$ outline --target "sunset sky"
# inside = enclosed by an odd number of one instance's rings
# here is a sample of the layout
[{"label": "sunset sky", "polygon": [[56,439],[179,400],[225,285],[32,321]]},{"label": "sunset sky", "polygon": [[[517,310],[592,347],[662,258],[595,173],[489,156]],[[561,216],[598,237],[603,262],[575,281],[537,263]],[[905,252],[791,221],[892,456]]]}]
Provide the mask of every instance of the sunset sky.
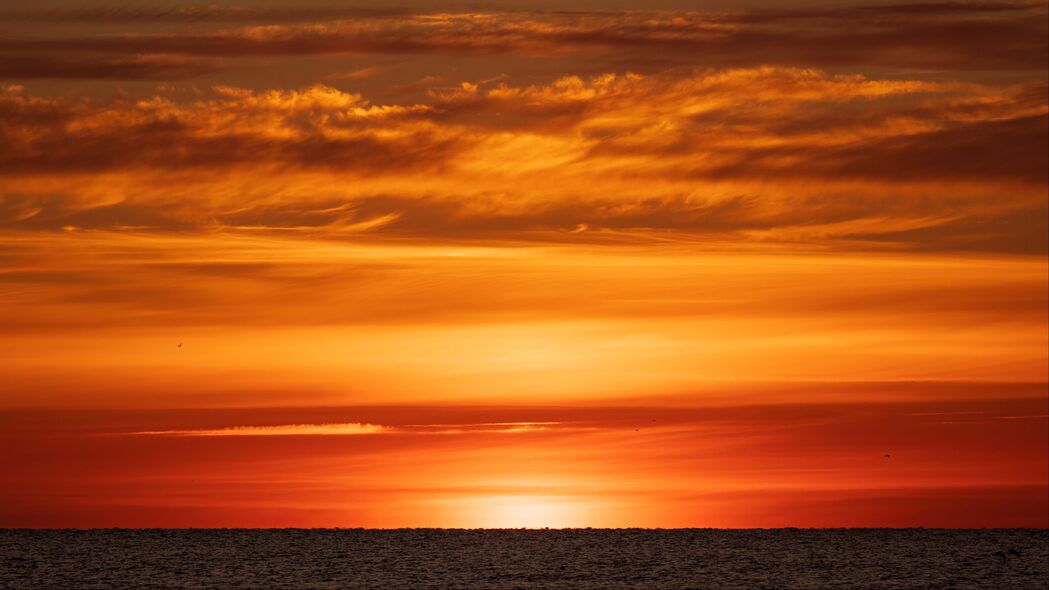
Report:
[{"label": "sunset sky", "polygon": [[1049,526],[1049,12],[1046,1],[909,3],[905,0],[620,0],[355,3],[315,0],[104,3],[97,0],[16,0],[0,6],[0,527],[182,526],[505,527]]}]

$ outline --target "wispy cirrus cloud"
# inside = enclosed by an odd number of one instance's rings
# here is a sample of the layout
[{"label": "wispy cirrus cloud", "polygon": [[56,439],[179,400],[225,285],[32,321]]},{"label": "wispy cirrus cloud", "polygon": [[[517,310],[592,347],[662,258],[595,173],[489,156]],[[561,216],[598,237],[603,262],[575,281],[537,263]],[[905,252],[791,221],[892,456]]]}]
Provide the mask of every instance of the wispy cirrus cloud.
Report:
[{"label": "wispy cirrus cloud", "polygon": [[[1036,224],[1015,233],[1016,220],[1043,213],[1049,103],[1045,84],[988,85],[914,80],[883,80],[797,69],[759,68],[561,78],[549,84],[517,86],[499,80],[434,90],[418,103],[374,104],[363,96],[320,85],[298,90],[259,91],[222,86],[197,99],[181,100],[162,94],[139,100],[120,98],[108,102],[32,96],[17,86],[0,93],[0,135],[11,148],[0,155],[0,174],[10,181],[0,199],[0,224],[13,229],[232,229],[405,237],[507,239],[606,239],[600,232],[671,233],[776,240],[818,235],[876,244],[914,243],[910,246],[1040,253],[1045,249]],[[172,175],[197,195],[174,195],[163,178]]]},{"label": "wispy cirrus cloud", "polygon": [[341,436],[387,434],[446,435],[489,434],[514,434],[546,431],[551,429],[566,430],[579,430],[579,427],[567,427],[557,422],[509,422],[454,424],[418,424],[398,426],[353,422],[346,423],[286,424],[282,425],[236,426],[217,428],[146,431],[116,434],[139,436],[176,436],[207,437],[246,436]]},{"label": "wispy cirrus cloud", "polygon": [[155,436],[195,436],[199,437],[230,436],[307,436],[324,435],[331,436],[362,435],[377,434],[388,432],[388,428],[381,425],[360,423],[323,423],[319,424],[296,424],[257,426],[235,426],[213,429],[194,429],[151,431],[134,432],[130,435]]}]

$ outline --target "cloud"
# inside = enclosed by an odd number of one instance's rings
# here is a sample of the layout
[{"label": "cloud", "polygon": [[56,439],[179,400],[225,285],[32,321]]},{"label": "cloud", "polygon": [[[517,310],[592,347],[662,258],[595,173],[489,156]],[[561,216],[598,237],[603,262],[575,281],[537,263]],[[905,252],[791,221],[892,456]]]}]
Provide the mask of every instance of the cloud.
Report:
[{"label": "cloud", "polygon": [[947,248],[959,251],[972,251],[1006,253],[1019,253],[1042,256],[1049,254],[1049,204],[1041,202],[1016,210],[981,216],[975,215],[952,219],[940,223],[892,232],[858,232],[848,237],[853,239],[907,244],[909,248],[916,250]]},{"label": "cloud", "polygon": [[[317,23],[291,24],[309,16],[309,11],[253,11],[221,10],[69,12],[66,18],[104,18],[107,14],[116,20],[238,20],[267,20],[274,24],[199,32],[131,34],[53,38],[15,38],[0,42],[0,51],[89,52],[128,54],[168,54],[215,57],[335,55],[382,53],[518,54],[530,56],[552,56],[570,53],[628,53],[635,59],[645,54],[690,65],[749,66],[768,64],[821,67],[853,65],[916,68],[1037,70],[1047,66],[1045,7],[1026,3],[993,4],[943,3],[814,11],[698,12],[486,12],[430,14],[364,11],[344,20],[331,20],[341,15],[318,13]],[[62,13],[22,13],[24,18],[60,19]]]},{"label": "cloud", "polygon": [[0,173],[91,172],[116,169],[154,168],[169,169],[217,169],[237,165],[379,171],[410,167],[433,168],[456,149],[456,139],[430,127],[405,124],[378,128],[377,121],[399,119],[426,106],[370,106],[357,95],[343,93],[328,87],[318,86],[300,91],[277,91],[262,93],[217,86],[214,99],[183,107],[160,97],[147,101],[119,101],[101,108],[84,101],[42,101],[24,98],[19,91],[8,90],[0,99],[0,134],[11,146],[0,159]]},{"label": "cloud", "polygon": [[231,436],[314,436],[318,435],[333,436],[380,434],[388,431],[386,427],[380,425],[357,423],[326,423],[324,424],[294,424],[267,426],[236,426],[214,429],[197,429],[135,432],[130,434],[137,435],[160,436],[194,436],[198,437]]},{"label": "cloud", "polygon": [[109,433],[139,436],[184,436],[203,437],[226,436],[333,436],[387,434],[418,435],[515,434],[541,432],[554,429],[561,430],[580,430],[580,427],[565,427],[557,422],[486,422],[462,424],[418,424],[394,426],[353,422],[349,423],[289,424],[281,425],[249,426],[233,426],[218,428],[146,431],[126,433]]},{"label": "cloud", "polygon": [[[0,11],[0,20],[15,22],[73,22],[198,21],[286,21],[307,20],[318,21],[354,18],[417,17],[431,16],[424,12],[401,9],[314,7],[297,8],[228,6],[211,5],[207,6],[143,7],[113,6],[43,10],[25,9]],[[959,1],[923,2],[813,8],[764,9],[732,12],[716,12],[710,13],[722,21],[741,22],[788,19],[804,19],[869,15],[921,14],[931,16],[947,16],[1035,11],[1043,9],[1044,3],[1033,0],[1007,0],[993,2]],[[533,16],[608,16],[615,11],[560,11],[506,10],[499,14]],[[486,14],[484,10],[467,14]]]},{"label": "cloud", "polygon": [[0,11],[0,21],[53,23],[58,22],[93,22],[110,23],[159,21],[164,22],[278,22],[311,21],[356,18],[375,18],[405,14],[405,10],[369,8],[290,8],[202,5],[198,6],[153,7],[143,6],[133,8],[128,6],[94,7],[45,10],[20,9]]},{"label": "cloud", "polygon": [[126,80],[174,80],[192,78],[219,70],[220,66],[215,60],[159,55],[146,55],[126,57],[102,56],[76,56],[60,54],[24,54],[20,55],[0,55],[0,79],[103,79]]},{"label": "cloud", "polygon": [[1049,157],[1049,151],[1044,140],[1049,136],[1049,116],[1041,114],[999,121],[984,121],[949,125],[940,129],[833,146],[786,145],[764,148],[745,147],[728,165],[697,169],[694,174],[706,178],[737,178],[743,176],[823,178],[880,179],[914,180],[951,177],[978,180],[1006,180],[1038,184],[1045,181],[1045,163]]},{"label": "cloud", "polygon": [[0,227],[24,230],[216,230],[324,233],[329,236],[596,242],[675,236],[679,239],[766,241],[845,240],[857,247],[896,247],[1042,253],[1041,227],[1021,220],[1044,212],[1049,102],[1044,83],[999,85],[878,79],[788,68],[757,68],[560,78],[548,84],[516,86],[499,79],[431,90],[424,101],[402,104],[374,104],[363,96],[320,85],[297,90],[253,90],[219,86],[187,102],[162,93],[146,99],[115,98],[109,101],[35,97],[15,85],[0,92],[0,137],[9,148],[0,154],[0,174],[8,180],[0,198]]},{"label": "cloud", "polygon": [[331,80],[337,80],[352,81],[366,79],[374,76],[381,72],[383,68],[375,67],[365,67],[343,72],[337,72],[326,76],[326,79]]}]

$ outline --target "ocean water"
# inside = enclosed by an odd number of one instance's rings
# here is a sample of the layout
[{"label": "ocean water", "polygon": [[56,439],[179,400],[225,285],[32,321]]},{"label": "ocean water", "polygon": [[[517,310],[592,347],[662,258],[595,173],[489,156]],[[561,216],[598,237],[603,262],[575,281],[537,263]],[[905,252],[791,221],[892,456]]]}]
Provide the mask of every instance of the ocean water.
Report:
[{"label": "ocean water", "polygon": [[0,530],[0,588],[361,588],[606,589],[629,588],[948,588],[1045,589],[1049,583],[1049,532],[1044,530],[834,529],[717,530],[697,529],[651,530],[462,530],[408,529],[404,530],[232,529],[194,530],[153,529],[145,530]]}]

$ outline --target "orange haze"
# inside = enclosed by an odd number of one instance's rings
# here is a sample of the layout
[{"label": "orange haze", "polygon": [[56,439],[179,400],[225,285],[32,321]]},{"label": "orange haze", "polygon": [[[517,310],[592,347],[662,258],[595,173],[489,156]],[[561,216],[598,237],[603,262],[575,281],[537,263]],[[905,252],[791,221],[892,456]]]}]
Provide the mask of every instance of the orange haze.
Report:
[{"label": "orange haze", "polygon": [[177,10],[156,1],[131,10],[59,0],[0,13],[0,318],[0,527],[182,526],[502,527],[1049,526],[1049,91],[1045,2],[914,4],[819,2],[770,9],[714,2],[704,13],[674,0],[631,2],[619,12],[582,0],[569,12],[536,0],[469,13],[421,0],[392,11],[274,2],[257,9],[225,2]]}]

